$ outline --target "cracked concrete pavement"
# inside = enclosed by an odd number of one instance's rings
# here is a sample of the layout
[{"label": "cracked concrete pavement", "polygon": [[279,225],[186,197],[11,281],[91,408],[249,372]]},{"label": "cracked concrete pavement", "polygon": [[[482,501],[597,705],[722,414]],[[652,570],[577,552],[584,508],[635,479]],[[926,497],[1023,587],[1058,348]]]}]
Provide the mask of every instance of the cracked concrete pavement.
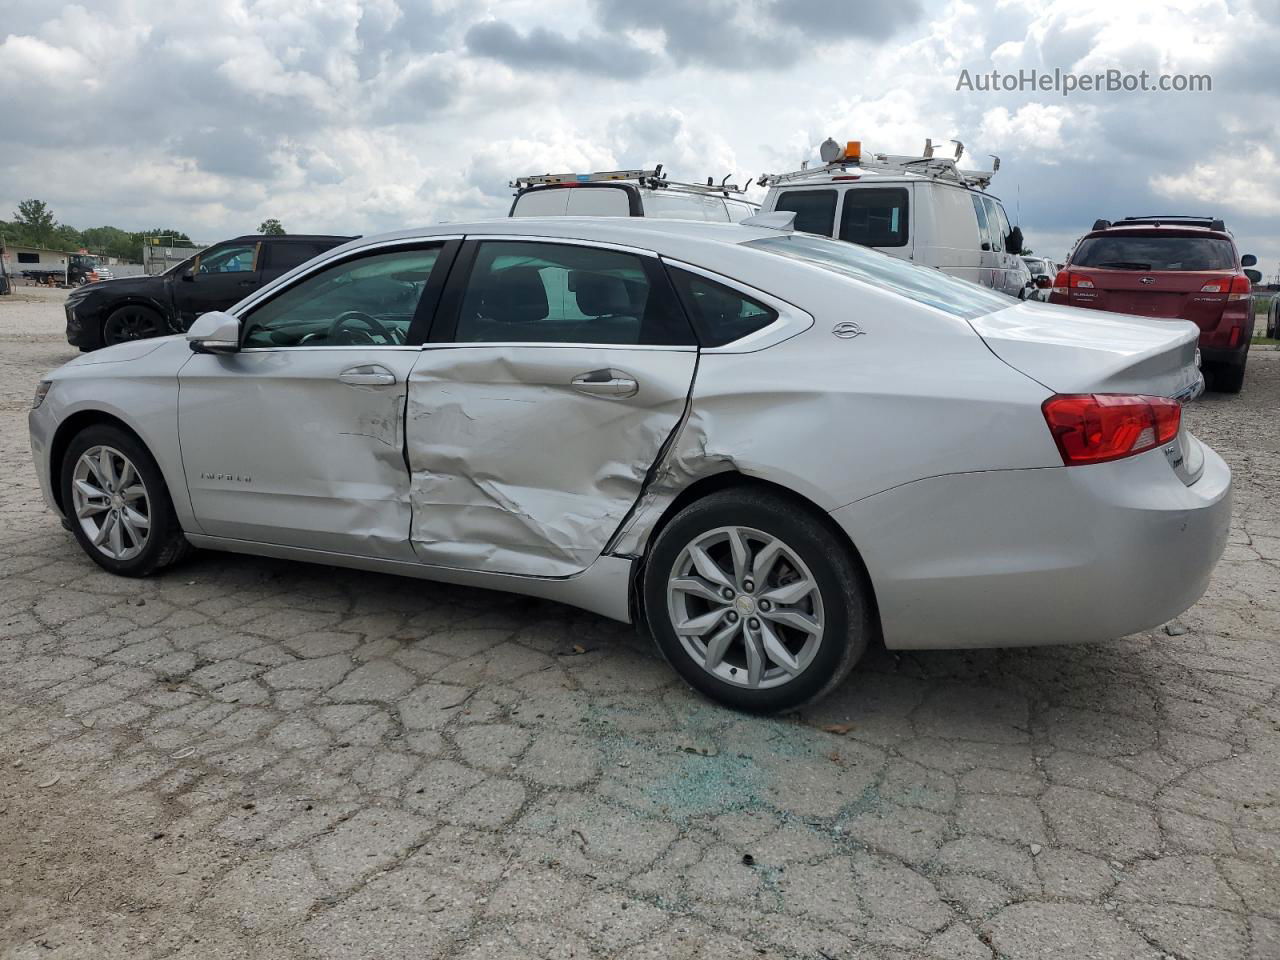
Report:
[{"label": "cracked concrete pavement", "polygon": [[547,602],[328,568],[204,552],[159,578],[131,582],[99,571],[42,506],[30,462],[24,415],[38,374],[73,355],[56,333],[58,304],[0,302],[0,571],[0,958],[606,958],[823,958],[1275,960],[1280,954],[1280,577],[1280,353],[1255,353],[1245,393],[1196,403],[1188,420],[1235,468],[1236,512],[1231,542],[1205,599],[1171,627],[1094,646],[909,654],[872,651],[843,690],[799,717],[764,719],[733,714],[692,694],[632,629]]}]

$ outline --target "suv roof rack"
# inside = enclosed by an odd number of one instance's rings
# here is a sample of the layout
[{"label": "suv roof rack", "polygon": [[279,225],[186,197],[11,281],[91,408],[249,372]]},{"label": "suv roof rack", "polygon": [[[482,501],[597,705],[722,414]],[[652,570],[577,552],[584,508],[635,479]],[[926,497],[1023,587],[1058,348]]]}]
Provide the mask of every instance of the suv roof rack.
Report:
[{"label": "suv roof rack", "polygon": [[[1180,215],[1156,215],[1154,216],[1131,216],[1107,225],[1157,225],[1165,224],[1177,226],[1199,226],[1222,232],[1226,230],[1224,221],[1218,218],[1202,216]],[[1094,229],[1105,229],[1095,225]],[[1097,221],[1101,223],[1106,221]]]},{"label": "suv roof rack", "polygon": [[[1000,167],[1000,158],[993,155],[993,170],[987,171],[960,168],[957,162],[963,153],[963,144],[956,141],[955,159],[934,157],[932,141],[927,139],[923,156],[875,154],[868,159],[861,156],[861,144],[855,141],[850,142],[842,157],[816,167],[809,167],[807,161],[799,170],[778,174],[762,174],[756,181],[758,185],[766,187],[807,178],[826,173],[837,174],[848,173],[850,168],[886,173],[904,173],[957,183],[966,187],[985,190]],[[840,146],[831,140],[823,145],[824,159],[829,155],[826,150],[828,143],[838,151]],[[857,178],[855,173],[850,175],[850,179]]]},{"label": "suv roof rack", "polygon": [[663,165],[659,164],[654,169],[635,169],[586,173],[548,174],[517,177],[508,183],[511,188],[522,189],[537,186],[571,186],[581,184],[602,183],[618,181],[634,181],[640,186],[656,189],[675,188],[687,192],[720,195],[745,194],[745,189],[734,183],[730,183],[728,174],[717,184],[710,176],[704,183],[676,181],[670,180],[663,172]]}]

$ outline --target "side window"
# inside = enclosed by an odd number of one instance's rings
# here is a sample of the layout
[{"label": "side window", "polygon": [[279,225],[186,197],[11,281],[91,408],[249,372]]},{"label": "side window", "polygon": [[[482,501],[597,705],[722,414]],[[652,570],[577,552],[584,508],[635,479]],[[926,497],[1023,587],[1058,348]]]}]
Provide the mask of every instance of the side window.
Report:
[{"label": "side window", "polygon": [[980,194],[974,193],[970,194],[976,216],[978,227],[978,237],[980,245],[984,243],[988,245],[982,249],[995,249],[991,243],[991,232],[988,220],[987,209]]},{"label": "side window", "polygon": [[800,232],[814,233],[829,237],[834,235],[835,212],[837,196],[835,189],[821,190],[790,190],[782,192],[777,199],[775,210],[796,212],[794,228]]},{"label": "side window", "polygon": [[244,347],[317,346],[397,346],[405,343],[417,306],[439,252],[439,246],[373,254],[340,263],[303,278],[246,316]]},{"label": "side window", "polygon": [[302,264],[316,256],[322,251],[313,244],[301,242],[292,241],[288,242],[270,242],[264,245],[264,269],[282,273]]},{"label": "side window", "polygon": [[744,337],[773,323],[779,316],[773,309],[725,285],[677,268],[670,268],[669,272],[683,305],[693,322],[703,347],[722,346]]},{"label": "side window", "polygon": [[645,217],[661,219],[680,219],[715,222],[729,222],[723,199],[717,197],[660,189],[648,191],[642,195],[643,212]]},{"label": "side window", "polygon": [[198,264],[198,274],[209,274],[252,272],[255,268],[255,263],[258,247],[257,243],[222,247],[200,254]]},{"label": "side window", "polygon": [[907,245],[908,237],[908,191],[902,188],[852,188],[845,191],[841,214],[839,239],[869,247],[894,247]]},{"label": "side window", "polygon": [[615,344],[620,345],[693,345],[694,338],[679,310],[652,287],[651,270],[661,269],[655,261],[647,267],[643,258],[629,253],[570,244],[510,241],[482,241],[462,299],[455,340],[466,343],[506,342]]},{"label": "side window", "polygon": [[1001,252],[1005,251],[1005,235],[1000,223],[1000,211],[998,206],[992,198],[983,196],[982,200],[986,208],[988,228],[988,235],[994,251]]},{"label": "side window", "polygon": [[998,201],[992,201],[996,211],[999,225],[999,230],[1003,248],[1012,252],[1011,235],[1013,231],[1002,204]]},{"label": "side window", "polygon": [[725,201],[730,220],[735,223],[754,215],[759,212],[759,208],[753,204],[730,198]]}]

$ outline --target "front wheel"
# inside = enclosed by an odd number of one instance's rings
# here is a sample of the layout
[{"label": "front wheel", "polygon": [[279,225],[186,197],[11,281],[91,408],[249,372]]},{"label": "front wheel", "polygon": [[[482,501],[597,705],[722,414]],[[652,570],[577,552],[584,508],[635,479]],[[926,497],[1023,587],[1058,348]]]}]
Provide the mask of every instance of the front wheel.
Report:
[{"label": "front wheel", "polygon": [[732,490],[715,493],[686,507],[666,526],[654,544],[646,564],[643,584],[646,614],[655,639],[667,659],[690,685],[724,704],[748,711],[769,712],[794,708],[823,697],[843,681],[864,651],[875,628],[867,589],[846,545],[816,517],[789,501],[768,491]]},{"label": "front wheel", "polygon": [[103,342],[106,346],[159,336],[163,332],[162,319],[156,311],[143,306],[130,304],[116,309],[106,319],[103,325]]},{"label": "front wheel", "polygon": [[60,476],[63,507],[75,538],[93,561],[108,571],[122,576],[143,577],[178,560],[191,549],[179,525],[159,467],[142,444],[132,435],[113,425],[99,424],[85,428],[72,439],[63,458]]}]

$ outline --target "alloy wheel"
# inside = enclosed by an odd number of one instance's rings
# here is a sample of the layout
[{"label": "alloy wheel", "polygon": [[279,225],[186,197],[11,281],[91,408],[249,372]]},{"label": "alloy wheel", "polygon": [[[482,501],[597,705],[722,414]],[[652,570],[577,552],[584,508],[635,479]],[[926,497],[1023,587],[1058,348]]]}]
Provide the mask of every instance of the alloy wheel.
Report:
[{"label": "alloy wheel", "polygon": [[110,446],[100,445],[87,448],[76,461],[71,480],[72,506],[76,520],[91,544],[104,555],[118,561],[127,561],[139,555],[146,546],[151,527],[151,504],[144,482],[132,462],[118,450]]},{"label": "alloy wheel", "polygon": [[679,553],[667,582],[668,613],[674,630],[685,650],[701,668],[722,681],[752,689],[765,689],[785,684],[808,668],[823,641],[825,622],[821,595],[816,579],[797,553],[779,538],[750,527],[724,526],[701,534]]},{"label": "alloy wheel", "polygon": [[112,316],[108,321],[104,337],[105,341],[109,345],[155,337],[159,334],[159,329],[153,315],[147,310],[124,308]]}]

